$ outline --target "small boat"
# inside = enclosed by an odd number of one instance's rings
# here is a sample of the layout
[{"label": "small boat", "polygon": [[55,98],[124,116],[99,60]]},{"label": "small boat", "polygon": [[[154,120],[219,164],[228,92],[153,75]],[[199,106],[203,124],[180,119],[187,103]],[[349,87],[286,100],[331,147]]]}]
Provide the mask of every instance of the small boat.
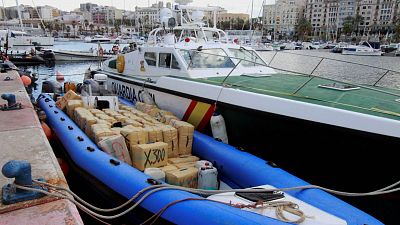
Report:
[{"label": "small boat", "polygon": [[382,55],[382,51],[379,49],[375,49],[367,42],[365,42],[361,45],[350,45],[346,47],[343,48],[342,54],[345,55],[350,55],[369,56],[380,56]]},{"label": "small boat", "polygon": [[97,51],[91,51],[93,52],[87,51],[76,51],[58,50],[53,50],[53,51],[55,55],[55,60],[58,61],[87,61],[106,60],[116,55],[108,54],[103,54],[101,57]]},{"label": "small boat", "polygon": [[[223,143],[203,134],[194,132],[193,154],[212,163],[218,171],[218,175],[220,179],[220,189],[228,189],[222,194],[209,194],[208,199],[187,190],[178,190],[174,188],[157,192],[149,196],[140,206],[152,213],[161,217],[166,221],[176,224],[259,224],[284,225],[301,219],[305,225],[357,225],[361,224],[376,225],[381,225],[382,223],[369,215],[325,192],[317,189],[297,190],[282,192],[271,192],[261,198],[251,195],[251,190],[236,192],[231,188],[240,189],[247,188],[266,189],[283,188],[308,185],[308,183],[278,168],[272,163],[268,162]],[[116,158],[100,150],[72,120],[61,110],[55,107],[55,103],[49,95],[41,95],[38,99],[39,104],[46,114],[48,125],[52,128],[74,164],[90,177],[89,181],[94,180],[102,186],[91,186],[90,189],[96,188],[96,191],[106,190],[112,190],[127,200],[139,192],[152,185],[148,182],[151,177]],[[277,205],[284,202],[294,204],[292,209],[285,212],[283,218],[279,216],[274,207],[267,208],[257,207],[256,204],[274,204],[274,199]],[[289,214],[294,211],[300,214]],[[166,206],[168,210],[163,211]]]},{"label": "small boat", "polygon": [[41,56],[37,55],[32,55],[27,53],[24,53],[20,54],[8,54],[9,60],[15,64],[16,66],[37,65],[44,64],[47,62]]},{"label": "small boat", "polygon": [[96,35],[92,37],[86,37],[84,40],[85,42],[90,43],[110,43],[111,41],[111,39],[106,37],[102,35]]}]

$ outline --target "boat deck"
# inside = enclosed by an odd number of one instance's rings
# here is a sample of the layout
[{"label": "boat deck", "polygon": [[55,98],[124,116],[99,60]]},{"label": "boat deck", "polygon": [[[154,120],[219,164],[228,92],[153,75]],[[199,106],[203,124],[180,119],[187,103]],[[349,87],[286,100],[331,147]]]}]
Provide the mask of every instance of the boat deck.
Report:
[{"label": "boat deck", "polygon": [[[10,160],[27,160],[32,165],[32,179],[42,178],[52,184],[68,188],[65,178],[49,143],[47,140],[37,116],[24,87],[17,71],[9,71],[6,73],[0,73],[0,95],[6,93],[11,93],[15,95],[17,102],[22,103],[22,109],[7,111],[0,111],[0,165],[1,167]],[[77,209],[78,208],[67,200],[46,196],[41,198],[8,205],[3,204],[0,200],[0,224],[83,224]],[[10,179],[0,174],[0,188],[14,181]],[[0,98],[0,105],[8,103],[4,100]],[[11,77],[10,81],[3,80],[6,76]],[[0,190],[0,197],[2,195]]]},{"label": "boat deck", "polygon": [[[356,86],[359,88],[346,91],[328,88],[319,87],[319,85],[327,85],[331,84],[342,85],[349,85],[347,84],[319,77],[313,77],[302,75],[298,75],[278,73],[267,76],[245,75],[228,77],[225,82],[225,86],[246,91],[289,99],[341,109],[348,110],[391,119],[400,120],[400,90],[390,89],[380,87],[366,86]],[[191,79],[198,81],[221,86],[225,77],[210,77],[212,78]]]}]

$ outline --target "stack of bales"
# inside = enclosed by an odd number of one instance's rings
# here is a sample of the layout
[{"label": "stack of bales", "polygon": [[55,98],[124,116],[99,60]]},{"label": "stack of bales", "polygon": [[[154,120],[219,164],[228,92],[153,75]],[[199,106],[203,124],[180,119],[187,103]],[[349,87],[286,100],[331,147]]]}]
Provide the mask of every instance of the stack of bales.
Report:
[{"label": "stack of bales", "polygon": [[192,149],[194,127],[190,124],[180,120],[170,112],[158,109],[156,106],[142,103],[137,103],[135,108],[122,105],[119,106],[119,110],[103,109],[104,110],[85,108],[83,102],[74,95],[74,99],[68,99],[65,107],[68,114],[83,131],[104,151],[142,171],[148,168],[160,168],[165,174],[166,182],[176,185],[197,188],[197,174],[198,170],[194,167],[195,163],[199,158],[191,155]]}]

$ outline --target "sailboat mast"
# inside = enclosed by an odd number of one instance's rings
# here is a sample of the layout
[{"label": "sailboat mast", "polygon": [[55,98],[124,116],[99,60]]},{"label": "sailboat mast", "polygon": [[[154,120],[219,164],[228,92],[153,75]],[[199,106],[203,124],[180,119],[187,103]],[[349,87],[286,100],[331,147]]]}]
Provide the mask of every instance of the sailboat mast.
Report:
[{"label": "sailboat mast", "polygon": [[253,8],[254,4],[253,6],[254,0],[252,0],[251,3],[251,9],[250,24],[250,30],[252,30],[253,24]]},{"label": "sailboat mast", "polygon": [[24,31],[22,20],[21,13],[19,6],[18,0],[16,0],[16,2],[18,14],[19,19],[20,23],[21,30]]}]

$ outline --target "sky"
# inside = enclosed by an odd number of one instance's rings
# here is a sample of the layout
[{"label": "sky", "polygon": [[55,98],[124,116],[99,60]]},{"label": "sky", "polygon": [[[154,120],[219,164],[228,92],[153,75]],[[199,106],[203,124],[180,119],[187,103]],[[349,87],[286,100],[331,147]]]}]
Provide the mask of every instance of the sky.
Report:
[{"label": "sky", "polygon": [[[58,8],[62,10],[70,11],[74,9],[79,8],[80,3],[84,3],[89,2],[101,5],[106,5],[113,6],[120,9],[124,9],[124,4],[126,10],[134,10],[135,6],[147,6],[149,1],[151,5],[152,4],[158,2],[158,0],[18,0],[19,4],[34,5],[38,6],[41,5],[50,5]],[[210,5],[214,6],[217,4],[222,7],[233,13],[251,13],[251,0],[193,0],[193,3],[190,5],[203,6]],[[253,0],[253,17],[261,16],[261,8],[263,0]],[[16,6],[16,0],[2,0],[5,6]],[[275,0],[265,0],[269,3],[273,3]],[[168,1],[173,2],[170,0],[165,0],[164,2]]]}]

